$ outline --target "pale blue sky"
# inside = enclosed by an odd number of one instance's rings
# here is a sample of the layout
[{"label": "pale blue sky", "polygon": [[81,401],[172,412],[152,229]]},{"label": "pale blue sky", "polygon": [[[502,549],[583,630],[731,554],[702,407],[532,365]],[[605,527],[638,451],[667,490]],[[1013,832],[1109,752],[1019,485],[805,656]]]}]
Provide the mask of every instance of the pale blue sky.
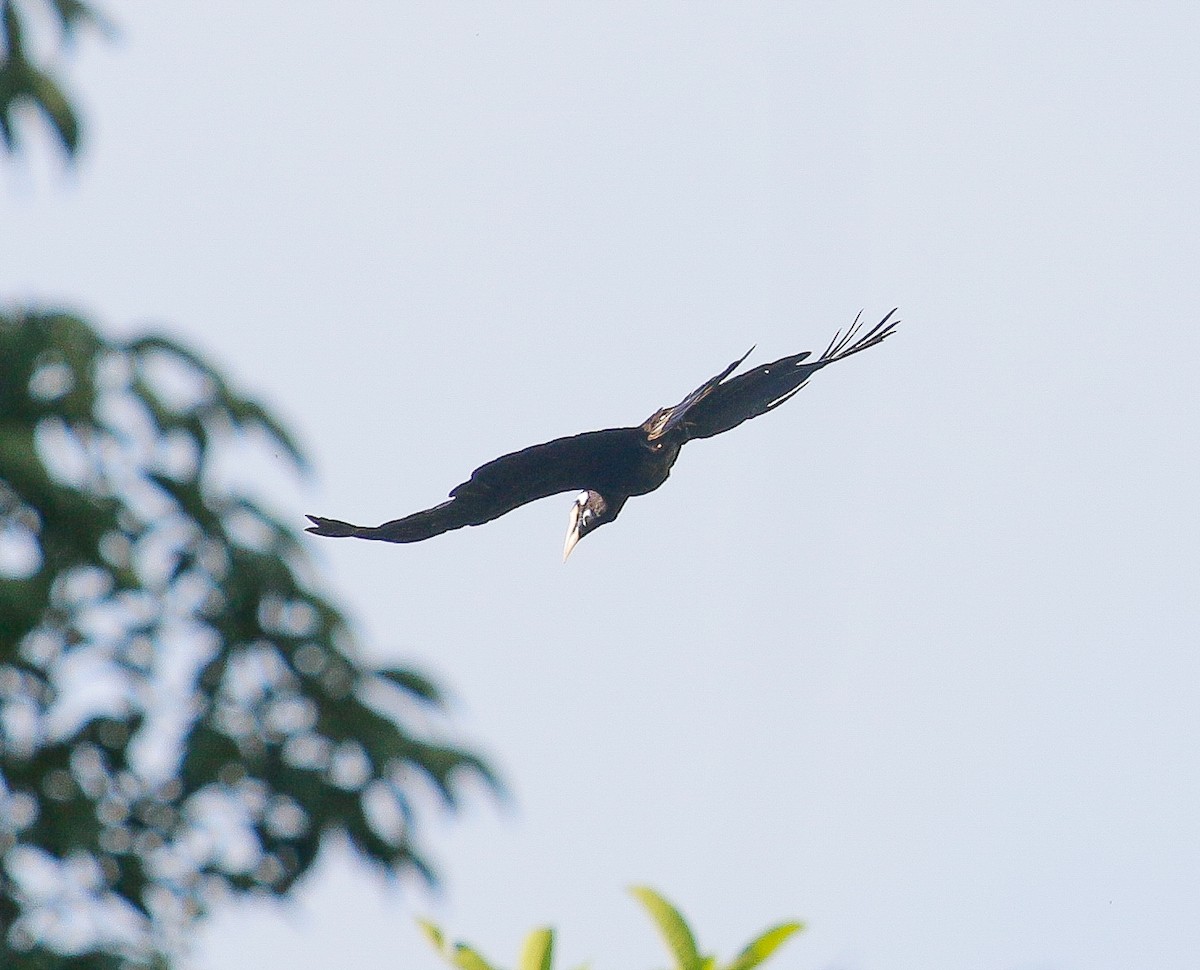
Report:
[{"label": "pale blue sky", "polygon": [[195,968],[434,967],[411,917],[425,912],[509,963],[528,927],[558,925],[562,960],[610,970],[662,965],[659,943],[623,887],[647,881],[681,904],[707,944],[728,954],[769,921],[798,916],[811,925],[778,959],[779,970],[1112,970],[1200,966],[1200,554],[1198,401],[1200,204],[1199,15],[1194,4],[506,4],[109,3],[123,41],[85,44],[73,74],[91,129],[79,169],[65,175],[44,143],[4,175],[0,203],[0,295],[70,303],[116,331],[163,324],[204,350],[291,420],[315,461],[316,479],[296,488],[261,470],[280,507],[375,523],[433,504],[485,459],[557,435],[642,420],[757,343],[756,361],[820,347],[862,307],[873,318],[899,304],[905,324],[883,347],[827,371],[781,411],[684,451],[670,481],[559,562],[569,496],[413,547],[313,539],[312,550],[375,653],[429,667],[454,690],[461,726],[484,742],[516,794],[513,810],[477,808],[432,832],[447,889],[440,903],[332,857],[288,906],[226,906],[197,940]]}]

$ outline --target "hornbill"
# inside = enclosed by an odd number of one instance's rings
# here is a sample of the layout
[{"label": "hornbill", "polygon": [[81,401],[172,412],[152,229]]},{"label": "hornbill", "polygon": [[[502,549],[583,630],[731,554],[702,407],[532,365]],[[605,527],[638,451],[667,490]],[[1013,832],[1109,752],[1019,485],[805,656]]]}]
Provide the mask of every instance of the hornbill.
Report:
[{"label": "hornbill", "polygon": [[839,332],[816,361],[805,351],[730,377],[749,352],[672,407],[659,409],[639,426],[600,430],[557,439],[497,458],[474,470],[469,480],[455,487],[445,503],[375,527],[364,527],[329,518],[307,516],[313,524],[307,531],[321,536],[354,537],[401,543],[418,542],[461,527],[486,523],[532,501],[567,491],[580,491],[570,511],[570,523],[563,554],[564,562],[580,538],[615,520],[629,497],[649,493],[665,483],[683,445],[691,439],[712,437],[778,407],[799,391],[815,371],[880,343],[896,328],[895,309],[864,334],[861,312],[845,333]]}]

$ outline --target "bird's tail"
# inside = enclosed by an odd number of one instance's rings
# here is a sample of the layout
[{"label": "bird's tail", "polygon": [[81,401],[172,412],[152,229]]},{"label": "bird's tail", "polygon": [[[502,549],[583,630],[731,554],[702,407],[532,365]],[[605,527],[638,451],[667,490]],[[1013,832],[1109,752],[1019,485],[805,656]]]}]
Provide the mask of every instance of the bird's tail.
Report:
[{"label": "bird's tail", "polygon": [[372,527],[358,526],[339,520],[307,515],[306,517],[314,524],[305,531],[321,536],[336,537],[353,537],[368,538],[376,530]]},{"label": "bird's tail", "polygon": [[350,537],[400,543],[418,542],[451,530],[488,521],[507,511],[486,507],[481,510],[478,503],[461,497],[451,499],[437,506],[376,526],[359,526],[339,520],[307,515],[312,524],[306,531],[317,535],[332,537]]},{"label": "bird's tail", "polygon": [[850,327],[845,332],[839,331],[816,363],[822,366],[845,358],[879,344],[893,333],[900,320],[893,318],[899,308],[894,308],[877,324],[864,334],[861,310]]}]

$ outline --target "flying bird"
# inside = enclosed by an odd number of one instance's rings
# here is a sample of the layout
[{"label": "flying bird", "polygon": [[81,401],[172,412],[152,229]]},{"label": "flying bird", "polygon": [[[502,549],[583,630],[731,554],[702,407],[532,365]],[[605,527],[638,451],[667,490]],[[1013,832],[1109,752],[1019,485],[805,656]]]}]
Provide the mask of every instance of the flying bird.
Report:
[{"label": "flying bird", "polygon": [[730,377],[750,352],[693,391],[674,407],[659,409],[639,426],[607,429],[560,438],[500,457],[475,469],[469,480],[455,487],[445,503],[371,528],[332,519],[308,515],[313,524],[307,531],[321,536],[354,537],[400,543],[418,542],[461,527],[484,524],[528,503],[562,492],[579,491],[570,511],[569,528],[563,551],[564,562],[580,539],[617,518],[629,497],[650,493],[666,481],[683,445],[690,440],[715,436],[778,407],[798,392],[816,370],[877,345],[892,334],[899,322],[894,309],[864,334],[861,312],[845,333],[838,332],[820,357],[810,361],[811,352],[802,352]]}]

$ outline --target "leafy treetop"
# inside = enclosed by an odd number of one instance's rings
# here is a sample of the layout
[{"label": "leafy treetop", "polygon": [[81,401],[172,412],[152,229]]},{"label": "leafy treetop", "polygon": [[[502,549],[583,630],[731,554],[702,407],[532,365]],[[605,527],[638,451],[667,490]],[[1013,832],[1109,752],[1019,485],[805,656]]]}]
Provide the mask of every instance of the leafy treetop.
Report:
[{"label": "leafy treetop", "polygon": [[438,687],[413,669],[370,667],[356,657],[343,615],[319,590],[295,533],[252,499],[221,480],[219,456],[251,439],[303,466],[296,443],[261,405],[239,394],[199,355],[157,334],[117,343],[66,312],[0,312],[0,861],[0,965],[124,966],[162,961],[178,950],[186,927],[223,893],[283,894],[312,866],[324,837],[337,832],[365,858],[392,872],[411,871],[430,881],[435,876],[416,839],[418,820],[431,803],[453,810],[471,777],[495,788],[493,776],[480,758],[447,739]]}]

